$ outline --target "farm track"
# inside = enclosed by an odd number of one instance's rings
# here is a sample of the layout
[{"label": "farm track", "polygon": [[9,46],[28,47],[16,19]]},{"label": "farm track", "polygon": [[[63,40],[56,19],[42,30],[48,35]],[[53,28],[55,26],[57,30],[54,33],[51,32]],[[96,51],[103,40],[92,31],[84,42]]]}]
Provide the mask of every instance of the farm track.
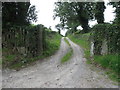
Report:
[{"label": "farm track", "polygon": [[60,48],[55,55],[52,55],[52,56],[41,61],[42,60],[37,61],[35,65],[19,70],[21,71],[7,70],[3,70],[3,74],[2,87],[5,88],[118,88],[118,87],[117,83],[110,80],[104,73],[104,72],[99,70],[99,71],[91,67],[90,65],[86,64],[86,59],[84,58],[84,54],[83,49],[76,44],[72,42],[69,38],[67,38],[73,50],[73,54],[71,59],[67,62],[63,64],[61,64],[61,59],[67,52],[70,48],[64,40],[64,38],[61,39],[61,44]]}]

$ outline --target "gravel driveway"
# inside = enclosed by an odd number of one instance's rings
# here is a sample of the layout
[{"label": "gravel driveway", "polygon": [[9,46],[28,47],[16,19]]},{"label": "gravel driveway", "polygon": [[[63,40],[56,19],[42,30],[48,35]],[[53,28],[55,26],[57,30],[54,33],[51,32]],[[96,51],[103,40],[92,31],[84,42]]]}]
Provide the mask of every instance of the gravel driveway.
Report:
[{"label": "gravel driveway", "polygon": [[102,70],[97,70],[90,66],[91,65],[86,64],[86,60],[84,57],[84,53],[82,48],[77,45],[67,38],[70,43],[73,50],[73,55],[71,59],[67,62],[63,64],[60,63],[61,59],[67,52],[70,48],[64,40],[64,38],[62,38],[61,41],[61,45],[59,50],[52,56],[41,61],[42,60],[37,61],[35,65],[31,66],[30,66],[19,71],[8,70],[4,70],[3,73],[3,79],[2,83],[3,83],[2,87],[5,88],[118,88],[118,87],[117,83],[114,82],[109,79],[108,78],[104,73]]}]

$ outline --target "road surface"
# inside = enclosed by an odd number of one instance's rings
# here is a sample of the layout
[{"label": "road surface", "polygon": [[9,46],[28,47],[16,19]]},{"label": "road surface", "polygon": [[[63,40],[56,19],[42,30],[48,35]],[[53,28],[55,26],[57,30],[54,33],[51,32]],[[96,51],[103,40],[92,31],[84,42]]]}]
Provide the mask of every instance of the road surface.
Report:
[{"label": "road surface", "polygon": [[67,62],[63,64],[60,63],[62,57],[69,51],[70,47],[64,40],[64,38],[62,38],[61,41],[61,45],[59,50],[52,56],[43,60],[41,60],[37,61],[35,65],[30,66],[19,71],[8,70],[4,70],[3,73],[3,81],[2,87],[5,88],[118,88],[118,87],[117,83],[114,82],[109,79],[108,78],[104,73],[104,71],[95,69],[86,63],[86,59],[84,58],[84,54],[83,49],[76,44],[72,42],[72,41],[68,39],[68,40],[70,43],[73,50],[73,54],[71,59]]}]

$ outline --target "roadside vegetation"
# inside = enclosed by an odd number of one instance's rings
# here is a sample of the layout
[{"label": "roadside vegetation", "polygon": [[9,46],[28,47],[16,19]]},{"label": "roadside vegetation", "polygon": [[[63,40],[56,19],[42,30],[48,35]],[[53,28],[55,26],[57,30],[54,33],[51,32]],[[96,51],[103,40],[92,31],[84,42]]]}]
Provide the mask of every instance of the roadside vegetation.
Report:
[{"label": "roadside vegetation", "polygon": [[[118,76],[120,76],[120,70],[119,66],[120,62],[119,56],[120,52],[120,10],[119,5],[120,7],[120,2],[108,2],[107,6],[113,6],[115,9],[114,13],[116,14],[115,18],[111,24],[111,22],[107,23],[105,23],[104,10],[105,12],[106,7],[105,2],[64,2],[57,2],[55,3],[56,7],[54,11],[55,13],[55,18],[58,17],[59,17],[61,21],[57,26],[58,29],[63,28],[68,30],[67,33],[68,36],[71,40],[79,45],[84,48],[85,56],[87,58],[87,62],[98,66],[99,64],[102,68],[106,69],[110,69],[105,71],[107,71],[114,72],[114,76],[111,72],[110,74],[110,78],[115,77],[118,82],[120,79]],[[91,27],[90,28],[89,21],[96,20],[97,22],[97,24]],[[92,42],[93,44],[93,52],[92,50],[93,55],[90,55],[91,45]],[[79,29],[79,26],[81,26],[81,29]],[[105,53],[102,53],[102,51],[105,51]],[[106,51],[104,50],[105,47]],[[103,47],[104,45],[104,48]]]},{"label": "roadside vegetation", "polygon": [[65,41],[70,47],[69,51],[66,53],[67,54],[63,56],[61,60],[61,63],[65,63],[66,62],[69,60],[71,59],[69,58],[71,58],[73,54],[73,50],[69,42],[65,37],[64,39]]},{"label": "roadside vegetation", "polygon": [[109,77],[111,80],[115,81],[120,82],[120,76],[119,78],[120,69],[120,65],[119,67],[120,61],[120,55],[118,54],[113,54],[115,55],[111,54],[105,55],[100,56],[102,55],[96,55],[92,57],[90,55],[90,45],[89,41],[90,33],[85,33],[87,34],[69,34],[68,37],[74,42],[80,46],[84,49],[85,57],[87,60],[87,62],[86,63],[94,65],[96,67],[100,67],[101,69],[105,69],[106,72],[105,72]]},{"label": "roadside vegetation", "polygon": [[[35,57],[25,57],[25,56],[18,53],[15,54],[15,52],[13,55],[10,49],[3,48],[2,53],[3,51],[3,58],[2,56],[3,63],[2,61],[3,65],[3,68],[7,68],[5,67],[18,70],[22,68],[22,67],[26,67],[27,65],[31,64],[36,61],[39,60],[41,60],[47,57],[52,55],[59,49],[61,37],[58,33],[54,32],[50,31],[52,32],[49,32],[49,36],[48,34],[46,38],[46,43],[47,45],[46,50],[43,51],[42,54],[39,55]],[[50,34],[53,33],[55,34]]]},{"label": "roadside vegetation", "polygon": [[89,39],[90,33],[82,34],[78,33],[80,34],[69,34],[68,37],[74,42],[80,46],[84,49],[85,57],[86,58],[89,60],[90,58],[90,48]]},{"label": "roadside vegetation", "polygon": [[[112,80],[116,80],[116,81],[120,82],[120,64],[119,66],[120,62],[120,27],[118,24],[117,26],[117,21],[116,24],[109,24],[110,23],[99,24],[95,25],[92,29],[92,35],[94,42],[94,51],[93,49],[94,54],[93,59],[93,63],[99,64],[101,66],[105,69],[108,69],[105,71],[108,71],[108,75]],[[101,49],[106,49],[102,47],[103,43],[103,41],[107,42],[106,47],[107,48],[107,52],[105,53],[100,52],[103,50]]]},{"label": "roadside vegetation", "polygon": [[[30,5],[30,2],[2,2],[2,50],[3,68],[12,68],[17,69],[21,67],[24,67],[32,62],[36,61],[37,60],[42,59],[51,55],[59,48],[60,44],[60,34],[60,30],[63,30],[67,29],[68,31],[67,33],[69,38],[74,42],[81,46],[83,49],[84,47],[85,57],[88,59],[87,62],[101,67],[107,70],[109,74],[110,78],[112,78],[115,80],[120,81],[120,58],[120,10],[119,5],[120,7],[120,2],[110,2],[106,5],[112,5],[115,9],[114,13],[116,14],[113,22],[105,23],[104,12],[106,8],[105,2],[55,2],[54,16],[54,19],[59,18],[60,18],[60,23],[55,26],[59,30],[58,33],[52,31],[43,25],[42,24],[38,25],[31,25],[32,22],[36,22],[38,17],[37,18],[37,14],[36,7]],[[62,58],[61,62],[63,63],[69,60],[73,53],[73,51],[70,47],[70,51]],[[102,54],[102,47],[105,40],[106,44],[107,45],[105,45],[108,50],[105,54]],[[89,26],[89,21],[94,21],[92,20],[97,20],[97,24],[92,27]],[[92,41],[94,43],[93,50],[93,56],[90,55],[90,45]],[[69,46],[70,46],[69,42],[65,39],[64,39]],[[78,29],[79,26],[81,26],[82,30]],[[113,73],[109,73],[109,71],[111,72]]]},{"label": "roadside vegetation", "polygon": [[[37,18],[37,14],[36,7],[31,5],[30,6],[30,2],[2,2],[2,23],[3,21],[2,28],[2,67],[5,68],[19,69],[22,67],[26,67],[24,66],[28,65],[37,60],[39,60],[49,56],[55,53],[55,51],[59,49],[60,44],[60,40],[61,36],[56,32],[55,32],[41,24],[37,25],[33,25],[32,22],[36,22],[38,17]],[[12,14],[11,12],[12,10]]]},{"label": "roadside vegetation", "polygon": [[56,32],[52,31],[50,31],[46,37],[46,46],[47,44],[46,49],[43,53],[44,56],[48,56],[52,55],[59,49],[61,41],[61,35]]},{"label": "roadside vegetation", "polygon": [[110,78],[111,79],[115,81],[116,81],[120,82],[120,74],[119,76],[120,70],[120,64],[119,66],[120,60],[120,55],[116,55],[118,54],[114,55],[111,54],[109,55],[97,56],[99,55],[94,56],[94,62],[90,62],[96,64],[98,65],[96,66],[102,66],[102,68],[106,69],[106,73]]},{"label": "roadside vegetation", "polygon": [[65,36],[64,41],[70,46],[71,46],[69,42],[66,38]]}]

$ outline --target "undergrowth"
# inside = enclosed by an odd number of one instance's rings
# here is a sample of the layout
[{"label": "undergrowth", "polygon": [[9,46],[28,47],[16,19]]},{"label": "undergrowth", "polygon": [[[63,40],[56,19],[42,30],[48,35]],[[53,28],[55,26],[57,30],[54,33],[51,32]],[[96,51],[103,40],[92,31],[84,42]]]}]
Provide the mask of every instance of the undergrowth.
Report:
[{"label": "undergrowth", "polygon": [[51,36],[47,36],[46,39],[46,43],[47,45],[46,50],[43,51],[42,55],[40,55],[36,57],[32,58],[26,57],[25,56],[18,53],[15,53],[11,54],[11,50],[3,48],[2,52],[5,54],[2,56],[2,67],[5,68],[15,69],[18,70],[22,68],[22,67],[26,67],[27,65],[31,64],[36,61],[52,55],[59,49],[61,36],[60,35],[56,33],[56,34],[53,35],[53,33]]},{"label": "undergrowth", "polygon": [[108,69],[110,70],[106,72],[111,79],[117,81],[119,81],[120,83],[120,76],[119,78],[120,74],[120,64],[119,66],[120,62],[120,55],[105,55],[101,56],[94,56],[94,62],[98,64],[104,68],[104,69]]}]

